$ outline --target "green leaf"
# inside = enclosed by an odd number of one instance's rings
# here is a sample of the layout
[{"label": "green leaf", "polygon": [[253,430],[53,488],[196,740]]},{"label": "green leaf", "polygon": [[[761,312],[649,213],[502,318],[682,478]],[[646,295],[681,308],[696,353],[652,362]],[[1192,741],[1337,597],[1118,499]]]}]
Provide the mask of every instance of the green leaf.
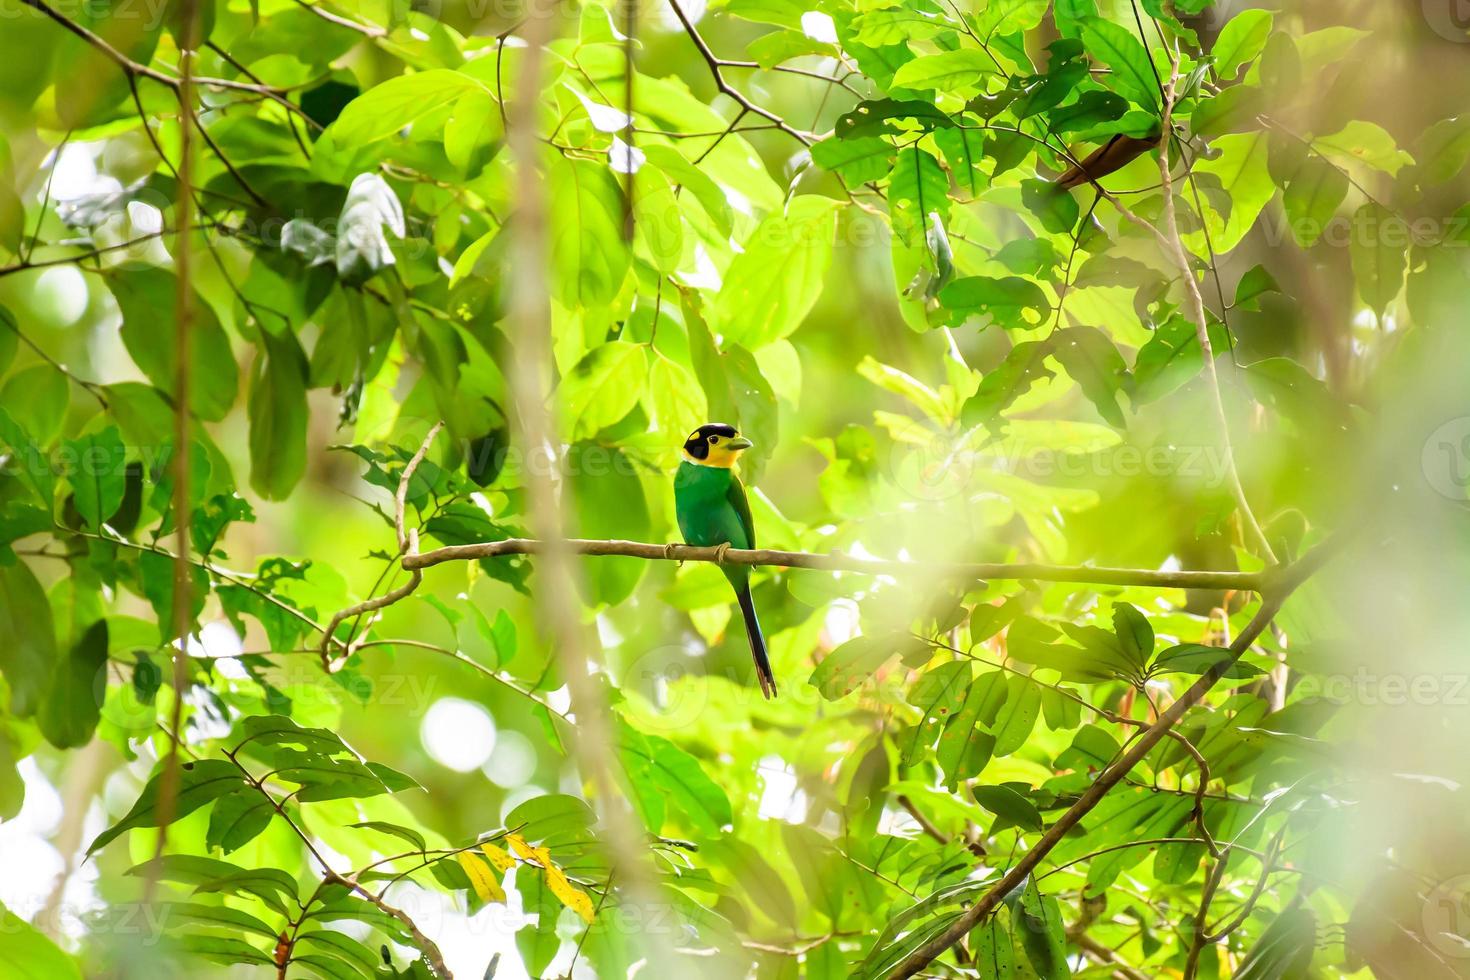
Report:
[{"label": "green leaf", "polygon": [[516,934],[516,945],[526,969],[531,976],[542,976],[556,955],[561,943],[554,928],[562,906],[547,886],[542,870],[528,864],[521,864],[513,872],[515,890],[520,894],[524,912],[537,915],[537,921],[518,930]]},{"label": "green leaf", "polygon": [[263,794],[251,789],[245,789],[220,798],[212,809],[206,835],[206,846],[219,847],[223,853],[228,854],[247,844],[267,828],[276,811],[270,800]]},{"label": "green leaf", "polygon": [[1081,213],[1079,204],[1074,196],[1066,190],[1049,181],[1026,179],[1021,182],[1023,204],[1041,221],[1043,229],[1054,234],[1068,234],[1075,228]]},{"label": "green leaf", "polygon": [[985,133],[972,129],[953,128],[937,130],[933,137],[944,156],[959,188],[972,198],[980,194],[989,183],[989,177],[981,167],[985,152]]},{"label": "green leaf", "polygon": [[920,710],[920,717],[914,724],[907,739],[902,741],[900,763],[904,766],[912,766],[918,763],[940,735],[947,721],[962,705],[972,682],[972,670],[968,662],[950,662],[923,674],[905,695],[909,703]]},{"label": "green leaf", "polygon": [[384,821],[365,821],[349,825],[354,828],[372,830],[404,841],[420,852],[426,849],[426,842],[422,834],[415,830],[396,824]]},{"label": "green leaf", "polygon": [[1065,953],[1065,932],[1056,898],[1041,895],[1034,880],[1028,884],[1021,901],[1019,915],[1014,917],[1017,933],[1027,957],[1040,980],[1061,980],[1071,976]]},{"label": "green leaf", "polygon": [[547,223],[551,233],[552,290],[559,302],[568,307],[590,309],[610,303],[620,289],[630,264],[630,253],[622,232],[622,191],[606,165],[551,154],[546,169],[550,205]]},{"label": "green leaf", "polygon": [[[651,533],[652,523],[644,489],[631,460],[622,450],[582,441],[569,448],[570,487],[575,495],[578,534],[595,539],[619,538],[646,539]],[[594,604],[618,605],[630,597],[650,563],[635,558],[619,557],[587,558],[583,564],[586,584],[591,592],[589,599]]]},{"label": "green leaf", "polygon": [[468,93],[477,92],[488,94],[480,82],[466,74],[448,69],[433,69],[391,78],[369,88],[347,105],[330,128],[330,135],[338,147],[360,147],[393,135],[428,113],[449,105]]},{"label": "green leaf", "polygon": [[125,449],[121,436],[116,426],[109,426],[97,432],[64,443],[64,459],[66,463],[66,475],[73,488],[73,501],[85,524],[95,530],[116,513],[124,495]]},{"label": "green leaf", "polygon": [[897,156],[889,182],[889,197],[890,217],[896,237],[905,244],[916,245],[923,242],[932,221],[931,215],[938,215],[941,220],[948,216],[950,207],[949,178],[936,158],[926,151],[916,146],[902,150]]},{"label": "green leaf", "polygon": [[1378,124],[1353,119],[1335,134],[1312,138],[1313,149],[1347,163],[1360,163],[1394,177],[1402,167],[1415,162],[1408,153],[1399,149],[1393,137]]},{"label": "green leaf", "polygon": [[[166,396],[175,392],[177,349],[175,334],[177,318],[176,301],[177,285],[172,271],[130,263],[114,270],[106,279],[123,315],[121,337],[130,356],[152,383]],[[207,422],[222,420],[234,403],[238,387],[238,372],[229,339],[210,305],[196,291],[191,302],[190,411]]]},{"label": "green leaf", "polygon": [[211,926],[231,931],[243,931],[252,933],[274,941],[280,932],[256,917],[240,910],[224,906],[185,902],[170,902],[167,906],[167,928],[174,929],[186,924]]},{"label": "green leaf", "polygon": [[1234,980],[1303,980],[1310,975],[1310,967],[1316,942],[1317,928],[1315,913],[1309,908],[1296,907],[1283,912],[1274,919],[1257,940],[1234,975]]},{"label": "green leaf", "polygon": [[38,445],[45,446],[53,442],[61,431],[69,403],[69,383],[64,375],[49,364],[35,364],[15,372],[0,389],[0,402],[6,407],[15,423]]},{"label": "green leaf", "polygon": [[297,897],[295,880],[283,870],[270,868],[249,871],[231,863],[197,855],[169,854],[131,868],[126,874],[136,877],[152,877],[162,881],[194,885],[197,893],[247,894],[258,898],[276,912],[287,914],[287,899],[294,904]]},{"label": "green leaf", "polygon": [[[976,785],[973,790],[973,795],[979,804],[1006,824],[1015,826],[1029,832],[1039,832],[1045,828],[1039,811],[1033,803],[1014,788],[1004,785]],[[1004,827],[993,827],[991,833],[995,833]]]},{"label": "green leaf", "polygon": [[849,184],[861,184],[878,180],[886,176],[892,167],[896,151],[893,145],[886,140],[875,136],[857,137],[845,139],[834,136],[814,144],[811,148],[812,159],[820,166],[827,170],[841,174]]},{"label": "green leaf", "polygon": [[917,6],[897,6],[867,11],[852,20],[853,40],[867,47],[880,47],[884,45],[931,38],[948,28],[938,16]]},{"label": "green leaf", "polygon": [[1345,197],[1349,186],[1348,178],[1339,168],[1317,156],[1308,156],[1289,182],[1283,194],[1283,202],[1294,239],[1303,247],[1309,247],[1319,239]]},{"label": "green leaf", "polygon": [[[1154,661],[1149,673],[1172,673],[1203,674],[1234,656],[1228,648],[1189,643],[1172,646],[1161,652]],[[1227,678],[1242,679],[1260,675],[1264,671],[1252,665],[1238,660],[1222,675]]]},{"label": "green leaf", "polygon": [[1274,16],[1270,10],[1248,9],[1240,12],[1230,19],[1221,30],[1211,52],[1217,73],[1222,80],[1231,80],[1235,78],[1243,64],[1255,58],[1263,51],[1272,31]]},{"label": "green leaf", "polygon": [[984,87],[988,78],[996,73],[996,62],[982,50],[966,48],[916,58],[900,67],[894,76],[892,87],[912,89],[937,89],[945,92],[968,93]]},{"label": "green leaf", "polygon": [[241,963],[274,966],[274,960],[271,955],[241,940],[226,937],[200,934],[181,937],[176,944],[176,948],[185,953],[225,965]]},{"label": "green leaf", "polygon": [[[220,760],[205,759],[182,764],[174,814],[174,819],[180,819],[223,796],[239,791],[247,786],[240,771],[233,764]],[[155,827],[159,825],[158,801],[164,774],[160,772],[149,780],[136,802],[124,817],[98,836],[88,848],[87,855],[92,854],[127,831],[136,828]]]},{"label": "green leaf", "polygon": [[[970,932],[970,939],[973,960],[982,980],[1012,980],[1016,977],[1013,940],[997,916],[991,916]],[[1058,2],[1058,9],[1064,4]]]},{"label": "green leaf", "polygon": [[1117,428],[1123,428],[1126,424],[1116,397],[1129,381],[1125,362],[1110,338],[1094,327],[1081,326],[1055,330],[1052,339],[1052,351],[1057,360],[1077,383],[1105,420]]},{"label": "green leaf", "polygon": [[1378,203],[1370,201],[1357,210],[1353,218],[1349,245],[1351,262],[1359,294],[1367,305],[1380,317],[1402,289],[1407,263],[1407,253],[1411,237],[1410,228],[1392,212]]},{"label": "green leaf", "polygon": [[8,564],[0,563],[0,635],[6,638],[0,645],[0,671],[10,688],[9,711],[19,717],[28,717],[39,708],[50,684],[58,657],[52,611],[43,588],[27,565],[11,555]]},{"label": "green leaf", "polygon": [[1023,662],[1058,671],[1064,680],[1091,682],[1116,679],[1128,675],[1133,667],[1118,652],[1112,657],[1106,649],[1093,649],[1050,642],[1057,636],[1055,631],[1033,619],[1021,618],[1008,632],[1008,652],[1014,658]]},{"label": "green leaf", "polygon": [[[1418,141],[1421,178],[1429,184],[1442,184],[1456,177],[1470,160],[1470,116],[1457,116],[1434,123],[1422,135]],[[5,359],[0,356],[0,364]]]},{"label": "green leaf", "polygon": [[866,680],[892,658],[921,644],[909,634],[895,633],[881,633],[856,637],[841,644],[826,654],[813,670],[808,682],[827,700],[837,700],[855,692]]},{"label": "green leaf", "polygon": [[953,792],[961,780],[973,778],[982,771],[996,752],[997,737],[990,729],[1008,696],[1004,676],[999,671],[982,674],[969,685],[959,708],[950,715],[939,738],[935,759],[947,777],[946,784]]},{"label": "green leaf", "polygon": [[303,946],[320,948],[342,962],[355,966],[366,972],[375,971],[381,964],[380,958],[360,942],[343,933],[331,930],[318,929],[302,933],[297,940],[298,948]]},{"label": "green leaf", "polygon": [[641,736],[625,744],[625,749],[644,759],[648,767],[646,771],[659,792],[668,798],[669,812],[679,814],[688,826],[710,835],[716,835],[734,820],[730,803],[725,793],[704,771],[696,759],[669,740],[655,736]]},{"label": "green leaf", "polygon": [[1145,616],[1135,607],[1125,602],[1117,601],[1113,603],[1112,616],[1113,626],[1121,647],[1126,656],[1141,668],[1148,663],[1153,654],[1155,636],[1152,627]]},{"label": "green leaf", "polygon": [[1041,688],[1029,678],[1021,675],[1011,675],[1007,681],[1008,692],[1004,706],[996,716],[993,727],[995,738],[994,754],[998,757],[1008,756],[1022,748],[1030,737],[1041,708]]},{"label": "green leaf", "polygon": [[1122,26],[1101,18],[1087,21],[1082,30],[1083,43],[1090,57],[1114,70],[1108,78],[1112,88],[1138,105],[1157,112],[1160,105],[1160,92],[1149,55],[1144,46],[1134,34]]},{"label": "green leaf", "polygon": [[304,474],[306,463],[306,433],[309,417],[306,395],[308,362],[294,335],[288,332],[278,336],[262,329],[260,335],[263,348],[257,357],[250,384],[248,409],[252,489],[268,500],[285,500]]},{"label": "green leaf", "polygon": [[1120,746],[1114,737],[1099,725],[1090,723],[1078,730],[1070,746],[1056,757],[1053,766],[1057,769],[1071,769],[1083,771],[1094,770],[1101,771],[1120,753]]},{"label": "green leaf", "polygon": [[726,194],[711,177],[673,148],[659,145],[641,147],[646,156],[646,164],[654,167],[663,172],[670,182],[689,192],[699,204],[721,234],[728,237],[732,230],[732,211]]},{"label": "green leaf", "polygon": [[[1138,405],[1155,400],[1173,391],[1197,375],[1204,365],[1196,325],[1177,312],[1157,328],[1153,336],[1139,351],[1135,361],[1133,377],[1134,383],[1133,399]],[[1223,329],[1212,323],[1210,329],[1211,346],[1218,352],[1229,347]]]},{"label": "green leaf", "polygon": [[[1210,174],[1219,180],[1220,200],[1229,200],[1228,210],[1221,211],[1206,197],[1203,216],[1216,254],[1222,254],[1234,249],[1255,224],[1260,212],[1276,191],[1267,166],[1268,137],[1258,132],[1221,136],[1213,144],[1220,154],[1213,159],[1197,159],[1195,165],[1196,175]],[[1186,246],[1199,255],[1208,254],[1204,237],[1199,231],[1185,234]]]},{"label": "green leaf", "polygon": [[107,687],[106,667],[108,662],[108,625],[106,619],[98,619],[85,630],[66,656],[57,662],[50,686],[37,712],[37,723],[49,742],[59,748],[79,748],[90,741],[99,721],[101,707]]},{"label": "green leaf", "polygon": [[622,420],[637,404],[642,394],[647,368],[646,345],[622,341],[612,341],[594,348],[576,364],[563,380],[558,392],[563,419],[573,439],[589,439],[604,429]]},{"label": "green leaf", "polygon": [[633,198],[635,232],[651,259],[654,268],[663,273],[670,274],[677,270],[683,251],[683,221],[678,202],[668,180],[655,168],[642,166],[634,176],[635,190]]},{"label": "green leaf", "polygon": [[524,839],[533,844],[541,844],[555,850],[588,842],[594,839],[592,829],[597,819],[585,801],[567,794],[547,794],[532,798],[516,806],[504,818],[505,827],[517,828]]},{"label": "green leaf", "polygon": [[[990,315],[999,326],[1010,329],[1030,329],[1042,325],[1052,308],[1045,293],[1035,282],[1015,276],[999,278],[984,276],[970,276],[952,281],[940,291],[939,298],[942,304],[953,312],[954,325],[960,325],[967,317]],[[1025,345],[1018,344],[1016,350]]]},{"label": "green leaf", "polygon": [[752,350],[793,333],[818,301],[832,256],[839,203],[824,197],[800,196],[793,199],[784,214],[774,214],[763,220],[731,263],[712,309],[712,320],[724,338]]},{"label": "green leaf", "polygon": [[1190,118],[1190,128],[1196,136],[1213,139],[1224,134],[1256,129],[1258,116],[1269,109],[1269,100],[1265,91],[1254,85],[1236,85],[1224,90],[1212,98],[1203,99]]},{"label": "green leaf", "polygon": [[478,173],[489,159],[497,143],[504,135],[499,106],[489,92],[479,89],[467,91],[458,98],[451,115],[445,125],[444,142],[445,155],[454,166],[472,176]]},{"label": "green leaf", "polygon": [[82,975],[75,960],[59,948],[38,930],[6,908],[0,905],[0,957],[3,957],[6,976],[21,980],[81,980]]},{"label": "green leaf", "polygon": [[1258,297],[1269,292],[1281,293],[1280,288],[1273,277],[1263,265],[1256,265],[1246,272],[1238,281],[1232,306],[1253,311],[1259,310]]},{"label": "green leaf", "polygon": [[19,328],[11,311],[4,306],[0,304],[0,376],[10,367],[19,346]]},{"label": "green leaf", "polygon": [[961,419],[966,426],[995,425],[1002,412],[1035,384],[1053,376],[1051,371],[1045,367],[1045,361],[1051,352],[1051,340],[1041,341],[1025,341],[1012,348],[999,366],[984,375],[974,395],[964,403]]}]

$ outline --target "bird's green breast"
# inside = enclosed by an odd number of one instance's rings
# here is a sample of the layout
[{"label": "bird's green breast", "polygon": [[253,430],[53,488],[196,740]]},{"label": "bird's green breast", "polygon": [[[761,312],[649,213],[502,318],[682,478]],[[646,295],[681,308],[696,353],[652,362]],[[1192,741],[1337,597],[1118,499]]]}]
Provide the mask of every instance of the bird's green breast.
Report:
[{"label": "bird's green breast", "polygon": [[737,549],[750,547],[750,540],[739,514],[731,503],[729,496],[734,475],[730,469],[695,465],[686,461],[681,464],[675,477],[676,516],[682,533],[687,543],[699,546],[711,546],[727,542]]}]

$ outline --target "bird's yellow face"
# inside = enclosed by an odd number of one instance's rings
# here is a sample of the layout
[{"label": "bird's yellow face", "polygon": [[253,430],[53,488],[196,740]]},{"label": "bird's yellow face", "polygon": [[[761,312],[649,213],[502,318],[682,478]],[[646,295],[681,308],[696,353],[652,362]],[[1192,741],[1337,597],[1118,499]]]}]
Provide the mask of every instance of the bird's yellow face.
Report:
[{"label": "bird's yellow face", "polygon": [[682,453],[685,460],[696,465],[728,469],[735,465],[742,453],[754,445],[739,433],[735,427],[724,423],[708,423],[693,431],[683,445]]}]

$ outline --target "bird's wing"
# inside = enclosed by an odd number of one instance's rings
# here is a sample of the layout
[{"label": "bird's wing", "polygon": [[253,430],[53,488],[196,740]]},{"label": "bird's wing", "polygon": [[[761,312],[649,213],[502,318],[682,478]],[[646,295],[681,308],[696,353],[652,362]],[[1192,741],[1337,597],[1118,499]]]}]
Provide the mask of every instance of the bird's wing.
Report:
[{"label": "bird's wing", "polygon": [[728,502],[734,509],[740,521],[746,537],[746,548],[755,549],[756,543],[752,515],[746,493],[742,483],[738,476],[732,476],[726,496]]}]

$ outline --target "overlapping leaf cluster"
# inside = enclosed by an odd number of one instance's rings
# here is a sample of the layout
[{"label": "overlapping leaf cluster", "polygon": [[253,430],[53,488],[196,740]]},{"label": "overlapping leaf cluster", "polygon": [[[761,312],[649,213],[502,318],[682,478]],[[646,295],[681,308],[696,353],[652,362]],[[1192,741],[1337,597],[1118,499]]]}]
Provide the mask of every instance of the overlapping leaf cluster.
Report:
[{"label": "overlapping leaf cluster", "polygon": [[[1375,404],[1369,378],[1456,314],[1467,292],[1463,117],[1408,135],[1319,106],[1315,94],[1359,60],[1368,32],[1257,8],[1217,17],[1200,1],[739,0],[639,14],[589,1],[561,9],[537,103],[539,186],[545,191],[557,446],[519,445],[506,326],[520,187],[504,130],[528,60],[518,21],[466,4],[204,2],[196,103],[180,103],[177,11],[0,0],[0,75],[8,144],[0,168],[0,815],[23,804],[18,762],[33,754],[51,774],[94,741],[128,763],[107,829],[90,844],[108,902],[136,894],[130,875],[168,890],[170,951],[322,978],[431,974],[441,953],[398,899],[426,892],[471,915],[491,905],[515,949],[529,974],[623,976],[655,947],[683,974],[884,977],[960,919],[1022,852],[1051,847],[1039,868],[933,968],[980,978],[1078,975],[1292,977],[1394,967],[1438,978],[1464,969],[1421,931],[1426,854],[1388,847],[1343,876],[1334,845],[1363,789],[1345,782],[1331,705],[1307,692],[1333,630],[1310,584],[1253,648],[1223,669],[1260,596],[1207,590],[760,569],[753,581],[784,697],[761,703],[718,569],[589,558],[582,601],[600,628],[620,799],[646,833],[646,854],[609,854],[567,747],[579,734],[555,656],[536,631],[534,559],[506,556],[435,569],[415,597],[324,631],[336,612],[401,585],[393,497],[434,422],[446,428],[403,487],[407,519],[424,548],[524,537],[528,468],[554,469],[580,537],[659,541],[675,534],[667,473],[686,432],[710,418],[732,421],[757,444],[743,465],[762,546],[915,559],[1259,569],[1293,560],[1343,518],[1340,496]],[[419,718],[395,717],[387,692],[406,675],[444,677],[534,744],[534,775],[497,819],[413,747]],[[1046,832],[1192,683],[1221,667],[1223,683],[1059,841]],[[0,956],[46,976],[76,974],[76,962],[7,913]],[[197,126],[191,272],[180,284],[181,121]],[[187,684],[174,687],[176,528],[188,522]],[[46,276],[58,271],[86,308],[86,331],[54,329]],[[189,432],[188,514],[175,509],[176,412]],[[191,306],[188,404],[177,397],[179,298]],[[1139,150],[1116,169],[1057,179],[1123,139]],[[167,806],[160,759],[178,737],[187,759]],[[101,929],[80,941],[82,963],[118,968]],[[337,730],[345,716],[393,766],[367,760]],[[102,176],[79,192],[65,176],[80,158]],[[1242,495],[1257,505],[1270,555],[1251,537]],[[150,861],[153,829],[168,819],[170,848]],[[184,731],[165,730],[181,698]]]}]

